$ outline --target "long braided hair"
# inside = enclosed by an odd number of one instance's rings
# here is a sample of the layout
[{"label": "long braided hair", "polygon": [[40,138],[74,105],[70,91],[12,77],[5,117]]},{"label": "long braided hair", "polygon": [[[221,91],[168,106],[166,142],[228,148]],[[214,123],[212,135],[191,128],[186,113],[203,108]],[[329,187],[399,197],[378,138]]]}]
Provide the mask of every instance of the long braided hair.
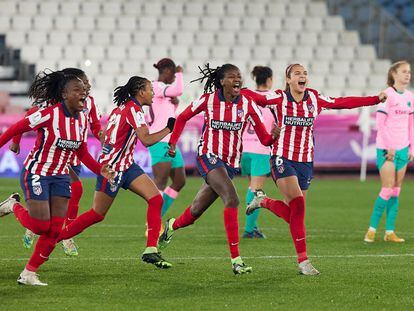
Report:
[{"label": "long braided hair", "polygon": [[75,75],[71,74],[66,74],[62,71],[53,71],[46,69],[38,73],[35,78],[29,89],[28,94],[29,98],[33,99],[33,106],[37,106],[41,107],[53,105],[59,102],[64,101],[62,95],[65,88],[68,82],[73,80],[77,80],[82,82],[82,80]]},{"label": "long braided hair", "polygon": [[146,83],[150,81],[149,80],[145,78],[137,76],[132,76],[125,85],[116,87],[114,91],[114,101],[117,106],[119,106],[123,104],[128,101],[131,97],[135,97],[137,93],[141,90],[145,89]]},{"label": "long braided hair", "polygon": [[210,67],[209,63],[206,63],[203,68],[199,66],[199,70],[202,76],[200,78],[190,81],[190,83],[200,81],[201,84],[205,79],[206,81],[204,87],[204,93],[211,93],[217,90],[222,89],[221,80],[223,79],[226,72],[232,70],[240,70],[237,66],[228,63],[218,67],[214,68]]}]

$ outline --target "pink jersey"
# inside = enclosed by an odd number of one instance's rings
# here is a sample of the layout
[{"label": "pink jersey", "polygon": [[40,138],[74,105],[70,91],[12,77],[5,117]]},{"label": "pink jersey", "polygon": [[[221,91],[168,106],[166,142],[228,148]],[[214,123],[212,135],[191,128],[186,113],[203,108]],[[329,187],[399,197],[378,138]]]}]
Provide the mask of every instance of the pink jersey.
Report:
[{"label": "pink jersey", "polygon": [[348,109],[368,105],[373,105],[379,102],[378,96],[364,97],[352,97],[334,98],[326,97],[318,93],[318,91],[307,88],[302,101],[296,102],[289,91],[277,90],[265,96],[262,95],[248,89],[243,89],[241,93],[252,98],[260,105],[268,107],[276,113],[278,125],[281,129],[279,137],[272,146],[272,155],[281,156],[290,160],[298,162],[313,162],[314,147],[313,132],[315,118],[320,114],[323,109]]},{"label": "pink jersey", "polygon": [[136,131],[139,127],[146,126],[145,117],[141,106],[135,99],[131,99],[113,110],[110,115],[105,135],[105,139],[103,149],[99,159],[99,162],[103,164],[109,164],[111,168],[118,172],[127,170],[134,162],[133,156],[138,137],[137,136]]},{"label": "pink jersey", "polygon": [[[243,138],[243,152],[247,152],[251,153],[268,155],[270,152],[270,147],[262,145],[252,125],[249,124],[243,133],[242,140]],[[275,122],[275,119],[270,109],[266,108],[258,107],[263,117],[263,122],[267,131],[270,132]],[[257,93],[265,96],[274,91],[262,91],[256,90]]]},{"label": "pink jersey", "polygon": [[84,143],[87,129],[87,121],[85,115],[80,113],[76,116],[71,115],[63,103],[60,103],[36,112],[25,118],[29,120],[29,125],[33,130],[37,130],[38,133],[34,148],[31,151],[24,162],[24,167],[33,174],[48,176],[65,174],[69,174],[68,164],[72,162],[76,152],[81,146]]},{"label": "pink jersey", "polygon": [[402,93],[397,92],[394,88],[390,87],[383,91],[388,95],[386,102],[379,104],[378,107],[376,117],[378,132],[377,130],[376,144],[378,149],[391,149],[396,150],[404,148],[410,145],[412,150],[413,144],[413,112],[414,96],[412,92],[406,90]]},{"label": "pink jersey", "polygon": [[251,98],[240,95],[234,102],[226,102],[220,91],[212,93],[204,94],[197,100],[193,102],[178,116],[175,127],[169,142],[175,145],[185,125],[185,122],[195,115],[204,112],[204,117],[205,121],[202,133],[198,147],[198,155],[213,154],[231,166],[237,168],[240,166],[240,161],[242,149],[242,133],[247,124],[247,121],[251,122],[260,138],[268,147],[274,140],[266,131],[263,125],[263,120],[260,111]]},{"label": "pink jersey", "polygon": [[[95,104],[94,99],[92,96],[88,96],[85,101],[85,107],[83,112],[87,118],[88,124],[94,136],[99,140],[100,140],[99,133],[101,130],[101,125],[100,123],[101,115],[96,105]],[[81,162],[77,156],[75,154],[75,156],[72,163],[70,164],[73,166],[77,166],[81,164]],[[87,140],[87,135],[85,135],[85,143]]]},{"label": "pink jersey", "polygon": [[[176,97],[182,95],[183,91],[183,76],[181,72],[177,72],[175,75],[175,82],[172,84],[166,84],[162,82],[158,81],[153,81],[152,85],[153,85],[154,96],[151,108],[152,112],[151,115],[152,119],[150,122],[150,133],[157,132],[165,128],[167,124],[168,118],[176,116],[176,110],[177,106],[171,102],[171,97]],[[168,142],[170,134],[169,134],[160,141]]]}]

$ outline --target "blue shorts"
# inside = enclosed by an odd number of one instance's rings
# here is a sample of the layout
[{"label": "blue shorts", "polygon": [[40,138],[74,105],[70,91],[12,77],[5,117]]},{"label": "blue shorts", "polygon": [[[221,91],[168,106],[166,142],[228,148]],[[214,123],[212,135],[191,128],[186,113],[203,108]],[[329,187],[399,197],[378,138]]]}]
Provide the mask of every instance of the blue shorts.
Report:
[{"label": "blue shorts", "polygon": [[235,175],[239,173],[240,170],[229,165],[216,156],[211,154],[207,155],[197,156],[197,167],[199,172],[203,179],[207,182],[207,174],[212,170],[219,167],[223,167],[225,168],[230,179],[233,179]]},{"label": "blue shorts", "polygon": [[309,188],[311,181],[313,177],[313,162],[300,162],[292,161],[280,156],[272,156],[270,160],[271,170],[272,176],[275,182],[278,179],[291,176],[296,176],[301,190],[306,190]]},{"label": "blue shorts", "polygon": [[120,188],[128,189],[131,183],[138,177],[145,173],[140,166],[135,163],[133,163],[126,171],[118,172],[117,173],[113,183],[111,183],[105,178],[101,175],[97,176],[96,189],[94,190],[98,191],[103,192],[109,196],[114,198],[117,194]]},{"label": "blue shorts", "polygon": [[71,198],[70,182],[70,178],[68,174],[63,175],[45,176],[37,175],[31,173],[25,169],[23,169],[20,176],[20,182],[24,195],[26,201],[30,199],[35,200],[40,200],[45,201],[49,200],[51,196],[57,196]]},{"label": "blue shorts", "polygon": [[71,166],[71,169],[75,172],[78,177],[79,177],[82,169],[82,165],[79,165],[75,166]]}]

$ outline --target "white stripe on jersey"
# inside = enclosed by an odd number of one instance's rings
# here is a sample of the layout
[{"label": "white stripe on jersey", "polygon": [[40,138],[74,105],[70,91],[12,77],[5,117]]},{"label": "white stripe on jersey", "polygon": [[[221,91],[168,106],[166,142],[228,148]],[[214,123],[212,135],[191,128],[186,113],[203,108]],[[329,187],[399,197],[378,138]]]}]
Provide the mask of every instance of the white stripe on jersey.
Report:
[{"label": "white stripe on jersey", "polygon": [[[219,137],[218,139],[219,141],[218,148],[218,155],[217,155],[221,160],[223,157],[223,139],[224,131],[218,131]],[[224,120],[224,115],[226,110],[226,106],[225,102],[220,101],[220,120]]]},{"label": "white stripe on jersey", "polygon": [[[311,149],[312,151],[314,147],[313,134],[313,127],[309,129],[308,138],[309,145],[308,146],[308,151],[307,162],[313,162],[312,155]],[[314,105],[315,109],[314,114],[313,112],[314,119],[319,113],[318,106],[318,102],[316,97],[314,93],[313,92],[309,92],[309,95],[313,105]]]},{"label": "white stripe on jersey", "polygon": [[[292,130],[290,134],[289,150],[288,157],[288,158],[292,158],[293,156],[295,142],[296,130],[297,126],[291,126]],[[292,102],[293,114],[294,117],[298,115],[297,103],[296,102]]]},{"label": "white stripe on jersey", "polygon": [[[53,162],[53,160],[55,152],[57,138],[60,137],[59,126],[59,109],[60,108],[56,107],[53,110],[53,133],[50,134],[54,136],[54,140],[51,145],[46,162],[42,168],[42,172],[44,175],[48,171],[50,167]],[[56,169],[51,173],[55,175],[58,171]],[[34,171],[37,169],[37,165],[33,167],[32,171]],[[44,128],[45,132],[49,132],[47,128]]]},{"label": "white stripe on jersey", "polygon": [[[310,129],[307,127],[303,127],[302,130],[300,145],[299,152],[298,162],[303,162],[303,158],[305,143],[307,131]],[[307,104],[303,104],[304,113],[304,117],[308,117],[309,115],[309,111],[308,106]]]},{"label": "white stripe on jersey", "polygon": [[[243,109],[244,113],[242,118],[241,121],[244,125],[245,122],[249,122],[250,121],[246,120],[246,116],[248,112],[248,100],[243,95]],[[238,133],[239,135],[236,150],[238,151],[240,150],[242,146],[241,146],[243,139],[242,140],[243,131],[239,131]],[[238,152],[236,157],[235,159],[235,163],[240,163],[241,152]],[[253,117],[252,119],[249,115],[249,119],[253,121]],[[253,107],[255,106],[253,105],[252,105]],[[244,129],[245,131],[245,128]]]},{"label": "white stripe on jersey", "polygon": [[[228,148],[229,148],[227,159],[226,163],[231,163],[231,156],[232,158],[234,148],[232,148],[230,147],[234,145],[235,135],[236,137],[236,131],[231,131],[229,132],[230,136]],[[232,122],[236,122],[237,120],[237,105],[233,104],[232,106],[231,113],[231,118]],[[238,150],[240,149],[236,149],[236,153]],[[220,132],[222,132],[221,130]],[[238,134],[238,131],[237,132]]]},{"label": "white stripe on jersey", "polygon": [[208,127],[209,128],[208,135],[208,139],[207,152],[212,152],[213,148],[213,129],[211,126],[211,120],[212,120],[214,116],[213,112],[214,96],[215,96],[214,93],[212,94],[210,94],[208,100],[207,104],[208,120],[210,123]]},{"label": "white stripe on jersey", "polygon": [[[284,124],[284,116],[288,115],[287,114],[287,103],[288,105],[287,97],[285,93],[282,94],[283,98],[282,105],[281,124],[281,128],[280,135],[278,139],[278,145],[277,143],[278,149],[277,147],[276,155],[281,156],[283,155],[283,150],[284,138],[286,130],[286,128]],[[278,111],[276,110],[275,110],[276,112]]]}]

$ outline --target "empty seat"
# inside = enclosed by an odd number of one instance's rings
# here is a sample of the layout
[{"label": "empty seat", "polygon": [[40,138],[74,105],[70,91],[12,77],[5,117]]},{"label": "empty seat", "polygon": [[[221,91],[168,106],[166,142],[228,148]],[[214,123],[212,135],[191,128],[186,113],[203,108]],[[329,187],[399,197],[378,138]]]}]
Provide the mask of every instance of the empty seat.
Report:
[{"label": "empty seat", "polygon": [[266,15],[266,8],[265,3],[255,2],[247,2],[246,7],[246,12],[248,16],[253,16],[262,17]]},{"label": "empty seat", "polygon": [[207,31],[199,31],[201,32],[197,32],[195,36],[195,42],[199,43],[197,44],[208,45],[213,45],[215,41],[215,37],[213,32]]},{"label": "empty seat", "polygon": [[180,16],[183,15],[184,11],[184,3],[176,2],[166,2],[164,6],[164,11],[166,15]]},{"label": "empty seat", "polygon": [[316,59],[319,59],[324,60],[324,59],[328,60],[333,59],[334,55],[334,50],[332,46],[326,46],[320,45],[316,47],[315,48],[314,55]]},{"label": "empty seat", "polygon": [[0,16],[0,30],[3,32],[7,32],[11,27],[11,20],[9,16]]},{"label": "empty seat", "polygon": [[219,58],[226,59],[230,58],[230,48],[227,46],[213,46],[211,49],[211,54],[212,58]]},{"label": "empty seat", "polygon": [[291,46],[276,46],[274,49],[274,57],[278,59],[288,60],[292,58],[293,56],[293,51]]},{"label": "empty seat", "polygon": [[267,14],[271,17],[274,18],[275,16],[280,17],[282,17],[286,15],[286,7],[285,3],[275,2],[273,2],[268,4]]},{"label": "empty seat", "polygon": [[21,15],[32,16],[36,16],[38,13],[38,7],[39,3],[36,1],[20,1],[18,5],[19,5],[19,14]]},{"label": "empty seat", "polygon": [[78,16],[75,18],[76,22],[76,28],[80,30],[91,30],[95,29],[95,20],[93,17],[87,16]]},{"label": "empty seat", "polygon": [[272,52],[273,52],[271,47],[269,46],[265,46],[257,45],[259,46],[254,46],[252,51],[253,53],[253,57],[256,59],[263,59],[268,61],[273,57]]},{"label": "empty seat", "polygon": [[106,31],[96,31],[91,33],[91,42],[92,44],[101,45],[108,45],[110,42],[110,33]]},{"label": "empty seat", "polygon": [[63,15],[75,16],[79,14],[80,12],[80,2],[76,1],[69,1],[65,2],[61,2],[60,9],[60,14]]},{"label": "empty seat", "polygon": [[103,14],[111,16],[120,16],[121,14],[121,2],[115,1],[112,1],[108,2],[103,2],[102,5],[102,10]]},{"label": "empty seat", "polygon": [[[141,61],[139,60],[134,60],[129,59],[125,60],[122,60],[121,63],[122,71],[125,73],[123,74],[128,76],[124,77],[121,77],[122,75],[116,77],[117,81],[117,85],[125,85],[128,80],[130,76],[128,75],[132,74],[140,73],[142,71],[141,67]],[[120,77],[122,78],[121,79],[117,79]]]},{"label": "empty seat", "polygon": [[369,61],[365,60],[354,60],[351,65],[353,73],[360,74],[368,75],[371,71],[371,65]]},{"label": "empty seat", "polygon": [[177,31],[174,36],[175,38],[175,42],[180,45],[192,45],[194,42],[194,33],[190,31]]},{"label": "empty seat", "polygon": [[376,53],[375,49],[373,45],[360,45],[356,47],[356,56],[360,59],[372,60],[376,58]]},{"label": "empty seat", "polygon": [[105,74],[116,74],[120,73],[121,69],[119,60],[106,60],[100,64],[101,72]]},{"label": "empty seat", "polygon": [[35,31],[35,30],[27,33],[27,41],[29,44],[38,45],[42,45],[47,43],[48,39],[47,33],[43,31]]},{"label": "empty seat", "polygon": [[7,15],[10,16],[14,15],[17,11],[17,2],[15,1],[2,1],[1,4],[1,14]]},{"label": "empty seat", "polygon": [[98,16],[96,19],[96,26],[98,30],[107,30],[111,31],[115,29],[116,27],[115,18],[111,16]]},{"label": "empty seat", "polygon": [[293,16],[306,16],[307,14],[306,9],[307,11],[306,2],[289,2],[287,6],[287,11],[288,15]]},{"label": "empty seat", "polygon": [[70,33],[70,42],[73,44],[77,45],[77,44],[81,45],[85,45],[89,43],[90,41],[89,32],[85,31],[74,31]]},{"label": "empty seat", "polygon": [[296,46],[294,49],[294,53],[295,59],[299,61],[300,62],[307,61],[313,59],[313,47],[309,46]]},{"label": "empty seat", "polygon": [[152,43],[152,37],[151,33],[147,32],[134,32],[133,35],[133,42],[136,44],[143,45],[147,45]]},{"label": "empty seat", "polygon": [[176,61],[180,63],[181,63],[189,57],[189,48],[185,46],[179,46],[175,45],[170,47],[170,56]]},{"label": "empty seat", "polygon": [[[6,35],[6,45],[10,47],[16,48],[23,47],[25,44],[27,40],[26,37],[26,33],[23,31],[8,31],[8,32]],[[38,43],[34,44],[37,45],[37,44]]]},{"label": "empty seat", "polygon": [[52,59],[58,60],[62,58],[62,47],[59,45],[47,45],[42,47],[42,57],[46,59]]},{"label": "empty seat", "polygon": [[16,30],[20,30],[27,31],[32,29],[32,19],[30,16],[26,16],[14,15],[16,16],[12,16],[11,23],[12,29]]},{"label": "empty seat", "polygon": [[237,43],[241,45],[254,45],[256,42],[256,33],[254,32],[242,31],[244,32],[238,32],[236,35]]},{"label": "empty seat", "polygon": [[127,54],[124,46],[108,46],[106,50],[106,54],[108,59],[118,60],[125,59]]},{"label": "empty seat", "polygon": [[315,31],[315,32],[319,31],[323,31],[324,29],[323,19],[319,17],[306,17],[304,20],[304,29],[308,30],[309,31]]},{"label": "empty seat", "polygon": [[333,31],[324,31],[319,34],[319,43],[323,45],[327,45],[336,46],[338,43],[339,38],[338,33],[339,32]]},{"label": "empty seat", "polygon": [[53,20],[51,16],[43,16],[39,15],[33,17],[33,28],[37,30],[40,30],[47,31],[53,28]]},{"label": "empty seat", "polygon": [[84,53],[83,48],[81,45],[68,45],[70,46],[66,46],[64,50],[64,58],[68,60],[83,60]]},{"label": "empty seat", "polygon": [[132,34],[132,32],[124,30],[125,31],[120,31],[112,32],[111,35],[111,42],[114,44],[118,45],[127,46],[133,43]]},{"label": "empty seat", "polygon": [[57,67],[58,69],[71,68],[79,68],[79,61],[75,59],[64,59],[62,60],[58,60],[57,63]]},{"label": "empty seat", "polygon": [[224,3],[220,2],[219,2],[209,1],[211,2],[206,2],[205,7],[206,14],[212,16],[222,15],[224,11]]},{"label": "empty seat", "polygon": [[245,4],[242,2],[229,2],[226,4],[226,8],[225,11],[227,16],[238,16],[242,17],[245,16]]},{"label": "empty seat", "polygon": [[316,32],[300,32],[298,35],[298,41],[301,45],[308,46],[316,46],[318,43],[318,36]]},{"label": "empty seat", "polygon": [[[232,59],[238,60],[242,60],[246,62],[246,61],[251,59],[251,50],[249,46],[234,46],[231,50]],[[228,57],[222,57],[226,59]],[[214,54],[214,50],[213,48],[213,52]]]},{"label": "empty seat", "polygon": [[157,30],[158,26],[158,22],[156,18],[153,16],[146,16],[138,18],[139,28],[139,29],[147,31],[147,30],[151,30],[152,31]]},{"label": "empty seat", "polygon": [[258,33],[258,43],[262,45],[267,45],[271,46],[275,44],[276,44],[278,38],[275,32],[267,31],[269,32],[262,32]]},{"label": "empty seat", "polygon": [[159,21],[160,27],[161,29],[169,31],[177,30],[179,27],[179,21],[177,17],[173,16],[162,16]]},{"label": "empty seat", "polygon": [[40,14],[48,15],[51,16],[55,15],[57,16],[59,12],[59,2],[57,1],[43,1],[39,3],[39,10]]},{"label": "empty seat", "polygon": [[115,82],[112,76],[113,75],[98,75],[94,77],[94,85],[96,88],[109,89],[113,89],[115,86]]},{"label": "empty seat", "polygon": [[391,67],[391,62],[388,60],[379,59],[377,60],[372,61],[372,67],[375,73],[380,73],[384,74],[387,72],[388,72],[390,65]]},{"label": "empty seat", "polygon": [[34,63],[40,60],[41,56],[41,50],[39,46],[34,45],[30,46],[30,45],[21,46],[20,55],[23,61]]},{"label": "empty seat", "polygon": [[149,1],[143,3],[143,9],[146,15],[157,16],[163,15],[162,14],[163,12],[162,7],[162,3],[160,2]]},{"label": "empty seat", "polygon": [[238,17],[225,17],[221,19],[221,21],[222,29],[225,30],[238,31],[241,27],[240,18]]},{"label": "empty seat", "polygon": [[162,45],[157,46],[155,45],[151,45],[148,50],[148,54],[151,60],[153,61],[157,61],[162,58],[168,57],[168,50],[166,46],[160,46]]},{"label": "empty seat", "polygon": [[88,59],[95,60],[99,60],[104,58],[105,56],[105,51],[103,46],[93,45],[89,45],[85,47],[85,57]]},{"label": "empty seat", "polygon": [[324,2],[309,2],[307,5],[307,14],[311,16],[319,17],[323,17],[328,15],[327,6]]},{"label": "empty seat", "polygon": [[155,44],[164,45],[170,45],[172,44],[174,40],[173,33],[171,32],[156,32],[154,35],[154,40]]},{"label": "empty seat", "polygon": [[216,36],[217,43],[225,45],[232,45],[235,43],[236,39],[234,32],[230,32],[223,31],[219,32],[218,32]]},{"label": "empty seat", "polygon": [[204,3],[200,2],[189,2],[185,4],[185,13],[188,15],[196,16],[200,16],[204,15]]},{"label": "empty seat", "polygon": [[379,90],[383,89],[386,85],[386,76],[383,74],[378,75],[374,74],[368,77],[368,86],[374,89],[375,88],[377,88]]},{"label": "empty seat", "polygon": [[127,15],[128,16],[132,16],[137,17],[135,16],[140,16],[142,12],[142,8],[140,3],[138,3],[135,1],[129,1],[123,3],[123,14]]},{"label": "empty seat", "polygon": [[72,31],[74,27],[74,18],[71,16],[60,16],[54,18],[54,23],[55,29],[59,30]]},{"label": "empty seat", "polygon": [[[262,22],[260,18],[255,16],[251,17],[243,17],[241,21],[241,29],[243,29],[245,31],[258,31],[262,29]],[[275,25],[277,28],[277,21],[275,21]],[[276,30],[274,29],[268,29],[271,30]]]},{"label": "empty seat", "polygon": [[209,47],[207,46],[197,45],[190,47],[192,58],[197,59],[205,60],[209,58]]},{"label": "empty seat", "polygon": [[291,31],[295,31],[298,32],[303,30],[303,21],[301,17],[284,17],[283,20],[283,29]]},{"label": "empty seat", "polygon": [[362,75],[360,75],[350,74],[347,79],[347,83],[349,88],[358,89],[362,90],[362,89],[366,88],[367,81],[366,76]]},{"label": "empty seat", "polygon": [[194,16],[185,16],[180,18],[180,28],[184,30],[192,31],[196,31],[198,30],[200,26],[200,22],[198,17]]},{"label": "empty seat", "polygon": [[350,71],[350,65],[349,61],[339,60],[334,60],[331,65],[333,74],[334,73],[343,74],[348,74]]},{"label": "empty seat", "polygon": [[312,73],[309,78],[309,84],[308,82],[309,87],[319,90],[325,87],[325,76],[323,75],[316,74]]},{"label": "empty seat", "polygon": [[280,44],[285,45],[285,44],[289,45],[293,45],[292,46],[297,44],[298,37],[298,33],[293,31],[283,31],[278,34],[278,38],[277,42]]},{"label": "empty seat", "polygon": [[354,59],[355,55],[354,54],[354,47],[350,46],[337,46],[335,49],[335,57],[341,60],[350,60]]},{"label": "empty seat", "polygon": [[344,29],[344,22],[342,17],[340,16],[329,16],[324,18],[324,26],[326,30],[339,31],[343,31]]},{"label": "empty seat", "polygon": [[360,42],[359,35],[357,31],[342,31],[339,37],[341,44],[346,45],[351,45],[355,46],[359,44],[360,44]]},{"label": "empty seat", "polygon": [[128,58],[132,60],[141,60],[146,58],[147,56],[147,49],[144,44],[144,46],[129,46],[127,49]]},{"label": "empty seat", "polygon": [[330,67],[330,62],[326,60],[312,60],[310,64],[311,75],[316,74],[326,74],[330,73],[331,68]]},{"label": "empty seat", "polygon": [[52,31],[50,32],[49,33],[49,40],[48,40],[50,45],[59,45],[63,46],[67,44],[69,41],[68,32],[64,31]]},{"label": "empty seat", "polygon": [[121,30],[126,30],[133,31],[136,29],[137,25],[135,16],[121,16],[123,17],[118,17],[117,22],[117,28]]},{"label": "empty seat", "polygon": [[201,28],[202,30],[215,31],[219,31],[221,26],[219,18],[215,16],[205,16],[201,18]]},{"label": "empty seat", "polygon": [[326,86],[331,89],[335,88],[340,89],[342,89],[346,87],[346,82],[347,84],[346,78],[345,76],[337,75],[336,75],[334,79],[327,79],[326,82]]},{"label": "empty seat", "polygon": [[81,3],[81,11],[83,15],[93,16],[97,16],[101,14],[101,3],[99,2],[93,2],[88,1],[87,3],[86,1]]}]

